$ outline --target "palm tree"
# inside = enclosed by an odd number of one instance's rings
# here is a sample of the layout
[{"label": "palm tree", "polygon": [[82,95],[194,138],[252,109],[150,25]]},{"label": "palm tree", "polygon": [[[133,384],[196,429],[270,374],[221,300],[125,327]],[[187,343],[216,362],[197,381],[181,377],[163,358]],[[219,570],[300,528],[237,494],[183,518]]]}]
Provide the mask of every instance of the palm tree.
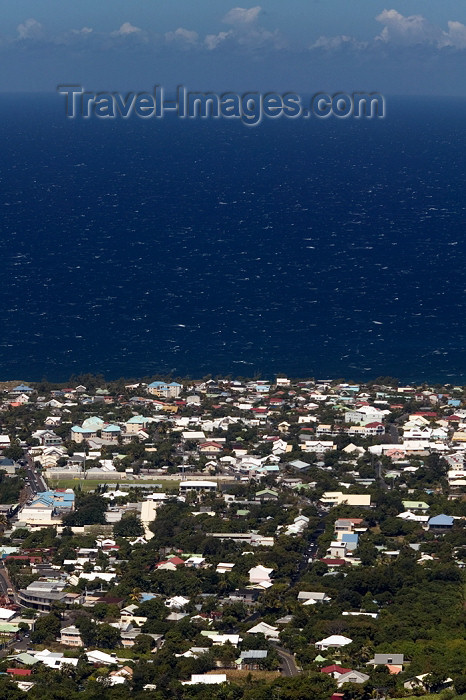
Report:
[{"label": "palm tree", "polygon": [[142,593],[140,588],[134,588],[131,592],[129,596],[131,601],[134,603],[136,603],[140,601],[142,596]]}]

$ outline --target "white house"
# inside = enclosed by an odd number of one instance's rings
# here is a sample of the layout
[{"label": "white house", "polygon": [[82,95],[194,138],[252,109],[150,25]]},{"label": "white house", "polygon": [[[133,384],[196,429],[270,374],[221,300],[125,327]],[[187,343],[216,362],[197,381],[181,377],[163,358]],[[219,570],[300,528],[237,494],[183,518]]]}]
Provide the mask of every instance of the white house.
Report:
[{"label": "white house", "polygon": [[315,643],[315,647],[320,650],[326,650],[330,648],[340,648],[352,643],[352,639],[346,637],[342,635],[332,635],[328,637]]},{"label": "white house", "polygon": [[264,582],[271,583],[270,574],[272,573],[273,569],[259,565],[254,567],[249,570],[249,579],[251,584],[259,584]]}]

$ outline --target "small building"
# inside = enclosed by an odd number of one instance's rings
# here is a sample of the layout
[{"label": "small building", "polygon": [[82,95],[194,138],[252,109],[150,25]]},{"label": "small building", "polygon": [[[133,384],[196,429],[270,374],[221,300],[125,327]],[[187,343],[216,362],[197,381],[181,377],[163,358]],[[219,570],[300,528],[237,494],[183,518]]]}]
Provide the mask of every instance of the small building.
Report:
[{"label": "small building", "polygon": [[428,530],[440,533],[450,530],[453,526],[454,522],[454,517],[443,514],[442,514],[432,517],[428,521]]},{"label": "small building", "polygon": [[217,491],[217,482],[201,480],[197,481],[195,480],[188,480],[180,482],[179,490],[180,494],[182,494],[191,491],[195,491],[199,492],[206,491]]},{"label": "small building", "polygon": [[62,628],[60,632],[60,643],[66,646],[70,646],[79,647],[84,646],[83,642],[80,635],[80,630],[76,626],[72,625],[67,627]]},{"label": "small building", "polygon": [[315,643],[315,647],[320,650],[326,650],[330,648],[340,648],[352,643],[353,640],[342,635],[332,635]]}]

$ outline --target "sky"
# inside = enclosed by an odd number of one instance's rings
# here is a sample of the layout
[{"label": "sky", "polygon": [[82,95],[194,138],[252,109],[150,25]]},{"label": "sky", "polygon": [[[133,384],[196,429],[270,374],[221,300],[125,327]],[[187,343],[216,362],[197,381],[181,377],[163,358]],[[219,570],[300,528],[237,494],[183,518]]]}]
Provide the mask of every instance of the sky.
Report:
[{"label": "sky", "polygon": [[303,93],[369,91],[403,95],[466,95],[466,3],[453,0],[258,0],[259,4],[229,0],[53,0],[0,0],[0,92],[55,91],[58,84],[78,84],[91,91],[150,90],[157,83],[172,91],[179,83],[194,91],[293,91]]}]

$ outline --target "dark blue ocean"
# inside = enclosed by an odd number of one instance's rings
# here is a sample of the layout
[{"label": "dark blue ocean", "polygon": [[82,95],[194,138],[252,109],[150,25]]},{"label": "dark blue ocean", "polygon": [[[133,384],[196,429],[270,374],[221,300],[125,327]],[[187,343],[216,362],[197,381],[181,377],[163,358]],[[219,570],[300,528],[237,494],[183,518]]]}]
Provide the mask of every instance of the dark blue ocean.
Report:
[{"label": "dark blue ocean", "polygon": [[103,373],[107,378],[144,376],[159,373],[196,377],[211,373],[270,377],[278,371],[294,376],[337,377],[360,380],[391,374],[407,381],[466,382],[466,101],[388,98],[385,120],[269,120],[254,128],[226,120],[66,120],[62,95],[0,97],[0,239],[0,379],[63,380],[82,372]]}]

